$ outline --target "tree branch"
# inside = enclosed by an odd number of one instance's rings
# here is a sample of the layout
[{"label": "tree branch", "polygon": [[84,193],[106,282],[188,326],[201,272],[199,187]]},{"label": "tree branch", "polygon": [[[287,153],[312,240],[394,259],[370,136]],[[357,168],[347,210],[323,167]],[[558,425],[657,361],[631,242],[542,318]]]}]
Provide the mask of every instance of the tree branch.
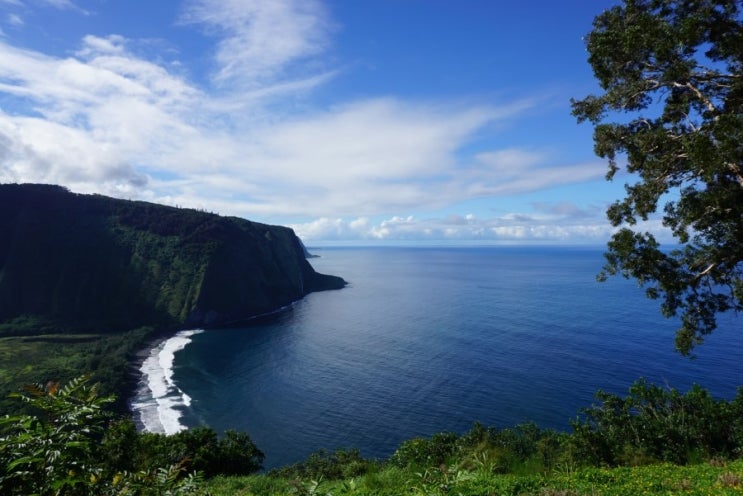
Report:
[{"label": "tree branch", "polygon": [[697,97],[707,108],[711,112],[716,114],[717,110],[713,103],[696,87],[689,82],[685,83],[674,82],[670,84],[677,88],[686,88],[692,91]]}]

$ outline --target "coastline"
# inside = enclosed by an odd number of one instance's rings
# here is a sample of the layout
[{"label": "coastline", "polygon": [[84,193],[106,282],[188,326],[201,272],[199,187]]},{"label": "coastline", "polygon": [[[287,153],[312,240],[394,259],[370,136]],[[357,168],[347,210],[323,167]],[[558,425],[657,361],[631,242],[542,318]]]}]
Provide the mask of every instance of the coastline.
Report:
[{"label": "coastline", "polygon": [[126,410],[140,432],[150,432],[172,434],[188,428],[179,422],[182,412],[190,406],[190,397],[180,389],[173,378],[173,369],[175,354],[190,344],[193,335],[212,329],[235,327],[262,319],[271,319],[292,310],[293,306],[299,299],[273,310],[245,318],[223,323],[218,326],[201,326],[197,328],[183,328],[167,331],[155,331],[135,353],[133,359],[129,364],[129,380],[125,397]]},{"label": "coastline", "polygon": [[156,346],[152,347],[141,362],[139,369],[139,377],[134,394],[129,401],[129,408],[136,426],[142,431],[169,434],[174,434],[187,428],[180,421],[184,412],[191,404],[191,399],[184,391],[179,388],[173,379],[175,360],[175,355],[190,343],[194,335],[205,331],[201,329],[189,329],[179,331],[172,336],[159,342]]},{"label": "coastline", "polygon": [[179,330],[166,332],[164,331],[155,332],[137,349],[128,365],[128,382],[125,397],[126,413],[136,425],[138,432],[144,432],[143,426],[139,420],[133,409],[133,404],[135,400],[139,386],[143,379],[141,369],[146,359],[150,356],[154,349],[160,346],[177,333]]}]

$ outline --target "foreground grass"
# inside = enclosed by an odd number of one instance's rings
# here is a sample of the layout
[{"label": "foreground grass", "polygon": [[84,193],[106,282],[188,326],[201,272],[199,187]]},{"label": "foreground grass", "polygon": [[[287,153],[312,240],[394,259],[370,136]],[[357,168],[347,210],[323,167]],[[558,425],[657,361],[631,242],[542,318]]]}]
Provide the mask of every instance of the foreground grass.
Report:
[{"label": "foreground grass", "polygon": [[458,470],[454,467],[433,469],[422,472],[412,472],[394,467],[381,468],[356,478],[334,481],[302,481],[259,475],[243,477],[217,477],[206,482],[206,488],[211,496],[306,495],[323,495],[390,496],[407,495],[524,496],[528,495],[551,496],[688,495],[743,495],[743,459],[726,463],[708,463],[686,466],[663,464],[635,467],[574,469],[563,466],[546,475],[519,476],[494,474],[486,467],[473,470]]}]

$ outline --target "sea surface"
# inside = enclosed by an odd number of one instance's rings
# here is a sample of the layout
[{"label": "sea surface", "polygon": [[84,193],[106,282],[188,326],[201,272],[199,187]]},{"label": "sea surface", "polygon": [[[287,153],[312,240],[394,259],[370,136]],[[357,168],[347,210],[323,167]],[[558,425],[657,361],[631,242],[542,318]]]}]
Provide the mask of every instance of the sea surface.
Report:
[{"label": "sea surface", "polygon": [[359,448],[366,457],[388,457],[403,440],[443,431],[466,432],[475,421],[503,428],[531,420],[546,428],[566,430],[581,408],[591,404],[598,389],[621,394],[638,378],[683,390],[698,382],[718,397],[730,399],[743,384],[743,317],[725,315],[691,361],[674,351],[673,344],[678,321],[662,318],[656,301],[647,300],[635,282],[616,277],[600,284],[595,279],[603,264],[602,248],[491,247],[487,248],[331,248],[311,250],[321,257],[309,260],[317,271],[341,276],[351,283],[344,290],[314,293],[271,318],[260,319],[239,328],[183,332],[156,347],[142,366],[143,379],[133,407],[144,429],[157,432],[175,432],[186,427],[207,424],[219,432],[229,429],[245,430],[266,454],[265,467],[270,468],[299,461],[318,449]]}]

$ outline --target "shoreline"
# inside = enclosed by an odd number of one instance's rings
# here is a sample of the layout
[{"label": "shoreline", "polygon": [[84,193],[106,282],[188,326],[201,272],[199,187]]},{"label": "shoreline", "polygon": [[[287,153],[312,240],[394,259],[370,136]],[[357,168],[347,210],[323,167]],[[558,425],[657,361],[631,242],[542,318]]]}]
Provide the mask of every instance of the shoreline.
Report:
[{"label": "shoreline", "polygon": [[[127,390],[124,395],[124,403],[126,411],[140,432],[158,432],[163,433],[160,429],[152,430],[142,419],[142,409],[149,407],[150,409],[163,407],[160,403],[156,405],[158,398],[150,387],[150,396],[145,400],[141,393],[144,387],[149,387],[148,375],[144,370],[147,360],[154,360],[156,351],[158,356],[163,353],[168,343],[175,338],[179,338],[181,333],[188,332],[198,333],[213,329],[229,329],[251,324],[261,319],[271,319],[279,315],[292,311],[293,305],[302,299],[300,298],[276,309],[249,317],[221,323],[217,326],[206,326],[177,328],[173,330],[155,330],[134,353],[128,365],[128,377]],[[190,406],[190,397],[178,388],[177,384],[173,379],[169,385],[186,397],[185,404],[177,405],[171,404],[164,407],[171,409]],[[190,334],[187,341],[179,349],[173,350],[173,354],[180,351],[191,343]],[[172,363],[170,370],[161,370],[163,376],[168,375],[172,378]],[[168,428],[161,424],[162,430],[167,434]],[[189,428],[181,425],[181,431]],[[159,396],[163,398],[168,396]]]},{"label": "shoreline", "polygon": [[143,379],[142,368],[146,359],[151,356],[152,351],[174,336],[179,330],[171,332],[157,332],[157,337],[149,337],[143,344],[134,354],[128,365],[128,376],[127,389],[125,397],[126,412],[134,423],[139,432],[144,432],[144,427],[139,418],[135,413],[133,406],[139,386]]},{"label": "shoreline", "polygon": [[203,332],[203,329],[188,329],[180,331],[151,348],[142,361],[138,371],[138,381],[133,395],[128,403],[133,420],[140,431],[169,434],[174,434],[188,428],[181,421],[184,411],[191,405],[191,399],[173,380],[176,354],[192,342],[192,337]]}]

